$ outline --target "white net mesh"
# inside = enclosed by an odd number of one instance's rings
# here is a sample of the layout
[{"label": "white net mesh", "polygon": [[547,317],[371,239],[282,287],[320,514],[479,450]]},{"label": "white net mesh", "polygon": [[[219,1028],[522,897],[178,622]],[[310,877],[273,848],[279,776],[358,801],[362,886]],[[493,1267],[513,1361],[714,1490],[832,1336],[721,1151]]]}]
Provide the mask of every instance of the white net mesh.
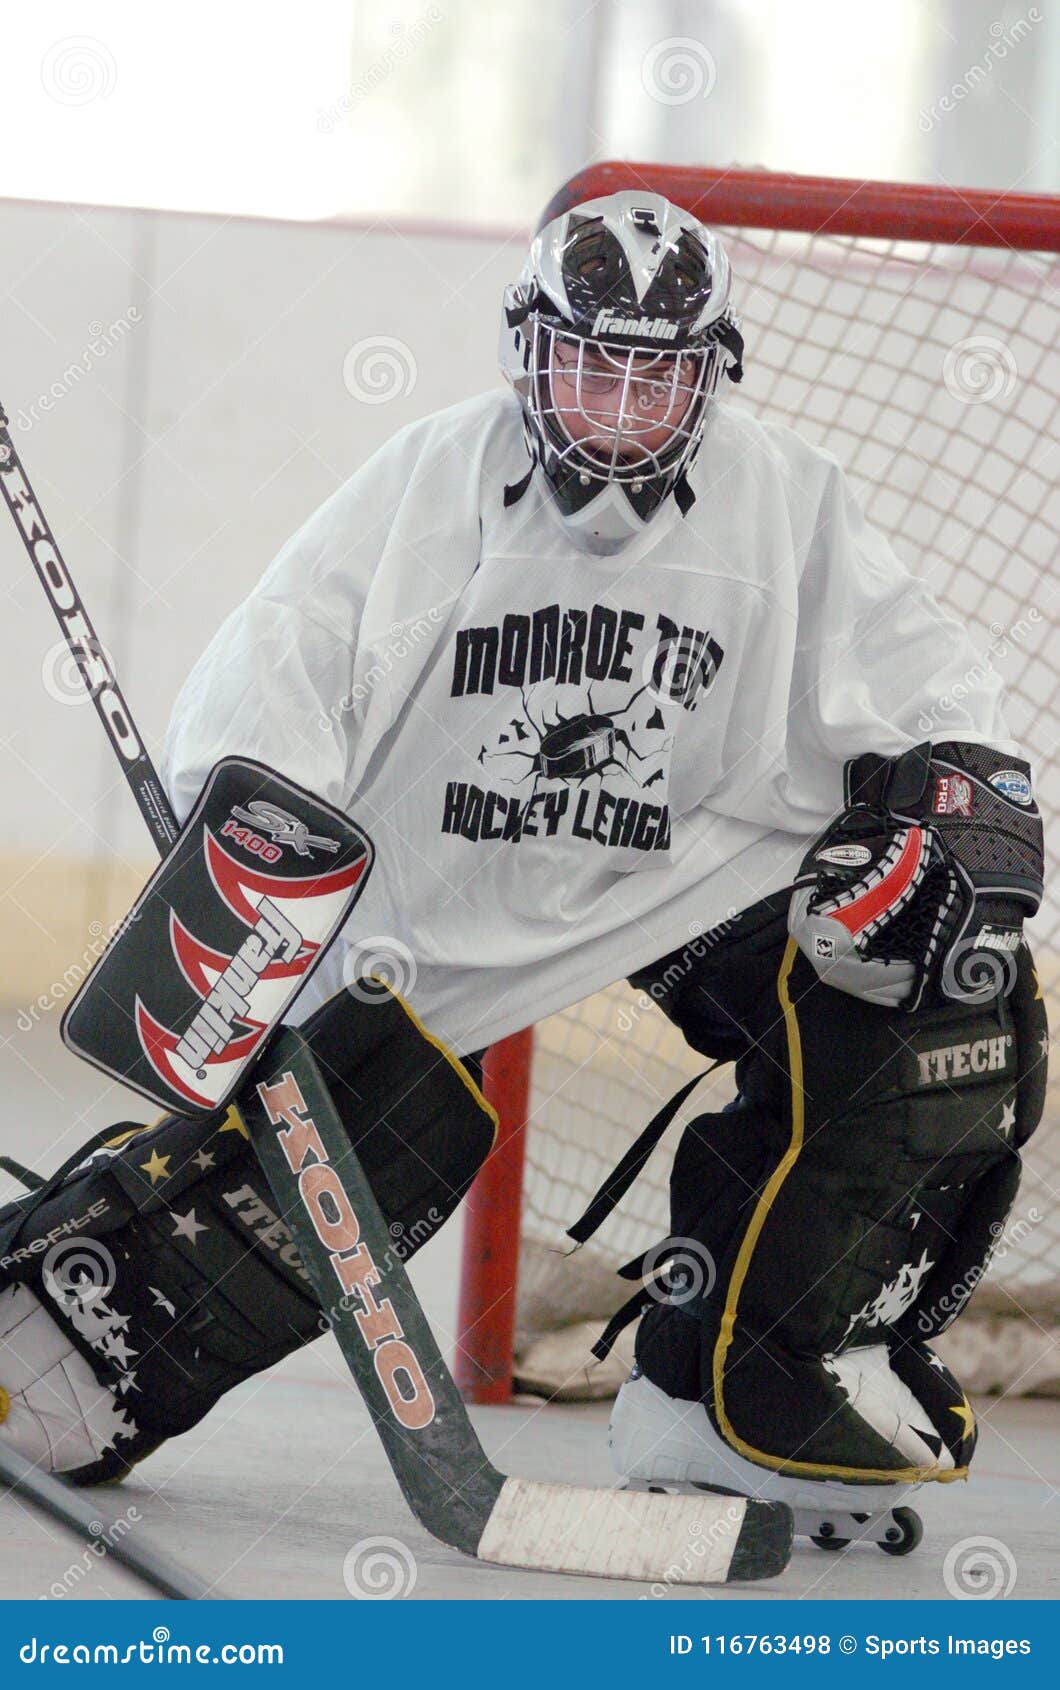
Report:
[{"label": "white net mesh", "polygon": [[[1055,625],[1060,576],[1054,578],[1060,533],[1057,426],[1060,409],[1060,260],[1053,254],[741,231],[728,232],[747,349],[745,381],[727,396],[829,448],[847,470],[870,520],[890,537],[899,556],[968,628],[982,669],[1000,672],[1008,692],[1010,726],[1032,758],[1052,864],[1060,856],[1059,637]],[[653,1111],[703,1064],[652,1003],[619,986],[539,1025],[535,1038],[517,1321],[517,1356],[542,1332],[610,1313],[630,1291],[613,1269],[666,1231],[666,1181],[679,1123],[594,1241],[571,1258],[562,1233]],[[1060,1104],[1053,1082],[1044,1123],[1029,1148],[1021,1193],[989,1274],[972,1305],[980,1319],[959,1321],[951,1341],[979,1388],[1048,1389],[1060,1379],[1056,1323],[1060,1267]],[[1052,895],[1030,929],[1049,1002],[1060,993],[1060,908]],[[732,1093],[727,1072],[697,1089],[682,1117],[717,1107]],[[923,737],[944,738],[955,700],[941,699]],[[577,1373],[586,1352],[581,1340],[553,1371]]]}]

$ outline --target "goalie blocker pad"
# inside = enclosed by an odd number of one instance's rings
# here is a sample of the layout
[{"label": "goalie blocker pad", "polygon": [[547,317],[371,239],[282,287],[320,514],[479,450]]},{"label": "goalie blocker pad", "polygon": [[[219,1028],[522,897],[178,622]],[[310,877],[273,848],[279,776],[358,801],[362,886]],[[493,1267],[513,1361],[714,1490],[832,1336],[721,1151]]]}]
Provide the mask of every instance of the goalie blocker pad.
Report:
[{"label": "goalie blocker pad", "polygon": [[217,763],[181,833],[63,1016],[61,1031],[68,1049],[168,1110],[199,1119],[226,1107],[274,1029],[333,941],[365,885],[374,855],[369,837],[343,813],[259,762],[233,756]]}]

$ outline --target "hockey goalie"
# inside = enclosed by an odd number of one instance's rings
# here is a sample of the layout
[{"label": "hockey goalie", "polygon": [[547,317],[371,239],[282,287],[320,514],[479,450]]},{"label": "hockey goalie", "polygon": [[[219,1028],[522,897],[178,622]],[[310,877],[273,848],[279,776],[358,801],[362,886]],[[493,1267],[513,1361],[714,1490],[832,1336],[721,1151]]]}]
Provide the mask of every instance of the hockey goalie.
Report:
[{"label": "hockey goalie", "polygon": [[[1027,762],[1007,732],[992,672],[974,690],[956,683],[977,665],[971,643],[865,521],[833,456],[725,401],[745,356],[728,258],[718,236],[663,197],[634,190],[571,206],[554,201],[502,306],[502,369],[509,385],[407,426],[310,517],[209,645],[177,699],[163,773],[182,820],[219,758],[239,754],[281,771],[366,828],[379,854],[370,885],[296,1010],[387,1217],[410,1251],[456,1208],[493,1141],[484,1107],[452,1127],[451,1080],[467,1083],[485,1046],[623,976],[651,988],[695,1050],[736,1064],[736,1102],[687,1126],[676,1155],[662,1274],[633,1297],[637,1363],[614,1408],[610,1444],[619,1474],[633,1485],[695,1485],[791,1503],[798,1511],[880,1512],[916,1485],[964,1477],[977,1437],[965,1392],[930,1346],[977,1283],[1018,1188],[1021,1148],[1042,1113],[1047,1027],[1022,926],[1043,897],[1042,830]],[[218,1112],[206,1125],[172,1113],[147,1128],[121,1123],[0,1215],[0,1436],[35,1462],[85,1483],[115,1477],[199,1420],[228,1389],[318,1335],[323,1316],[236,1116]],[[104,1239],[117,1268],[106,1298],[72,1298],[46,1271],[47,1242],[68,1233]],[[408,1008],[366,1061],[359,1026],[385,1014],[364,975],[389,952]],[[963,698],[940,741],[925,742],[916,724],[940,697]],[[260,852],[284,826],[268,809],[246,819]],[[682,1251],[711,1262],[690,1295]],[[454,1060],[422,1062],[423,1028]]]}]

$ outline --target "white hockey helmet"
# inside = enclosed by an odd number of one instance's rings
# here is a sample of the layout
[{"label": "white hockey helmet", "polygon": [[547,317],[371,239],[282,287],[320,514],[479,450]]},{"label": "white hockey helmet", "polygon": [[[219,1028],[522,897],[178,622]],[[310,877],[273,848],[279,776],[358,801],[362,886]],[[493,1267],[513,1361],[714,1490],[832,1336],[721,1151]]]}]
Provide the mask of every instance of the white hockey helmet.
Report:
[{"label": "white hockey helmet", "polygon": [[725,248],[708,227],[660,195],[630,189],[563,208],[562,197],[547,209],[519,281],[505,289],[500,364],[522,404],[532,469],[506,492],[506,503],[520,498],[536,465],[561,516],[592,550],[613,551],[649,522],[672,492],[684,513],[694,498],[685,478],[703,437],[708,405],[724,374],[739,382],[743,343],[730,303],[731,271]]}]

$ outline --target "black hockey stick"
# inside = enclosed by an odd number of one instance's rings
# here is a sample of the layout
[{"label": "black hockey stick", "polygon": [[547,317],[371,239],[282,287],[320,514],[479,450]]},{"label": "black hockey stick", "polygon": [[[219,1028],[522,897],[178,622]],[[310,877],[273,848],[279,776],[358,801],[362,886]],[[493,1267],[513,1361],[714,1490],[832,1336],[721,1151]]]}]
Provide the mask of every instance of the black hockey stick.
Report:
[{"label": "black hockey stick", "polygon": [[[487,1459],[394,1245],[384,1218],[306,1041],[295,1029],[281,1029],[258,1069],[271,1077],[247,1087],[237,1105],[343,1355],[362,1393],[407,1502],[419,1521],[441,1541],[485,1561],[527,1568],[650,1582],[706,1584],[771,1577],[782,1571],[790,1557],[793,1523],[788,1507],[727,1496],[694,1496],[597,1489],[507,1477]],[[296,1201],[286,1200],[296,1178]]]},{"label": "black hockey stick", "polygon": [[[508,1478],[489,1463],[435,1340],[311,1052],[297,1031],[282,1029],[264,1054],[238,1099],[238,1110],[348,1366],[364,1397],[404,1496],[416,1517],[441,1541],[481,1559],[521,1567],[652,1581],[713,1583],[773,1576],[786,1566],[792,1542],[792,1512],[782,1505],[730,1497],[658,1495],[590,1489]],[[49,583],[70,580],[6,431],[0,429],[0,484],[95,701],[99,716],[120,757],[112,710],[100,707],[99,694],[108,688],[120,702],[123,729],[137,748],[133,792],[162,852],[177,837],[176,821],[106,663],[94,670],[81,651],[88,640],[90,656],[102,651],[71,585],[58,596]],[[62,607],[76,603],[80,620],[71,628]]]},{"label": "black hockey stick", "polygon": [[[144,750],[113,672],[63,561],[51,531],[33,495],[8,430],[8,419],[0,406],[0,488],[79,668],[87,689],[148,826],[163,853],[177,837],[177,826],[150,758]],[[205,1585],[116,1522],[107,1522],[87,1500],[49,1474],[43,1473],[13,1450],[0,1444],[0,1481],[75,1532],[88,1533],[89,1541],[132,1570],[164,1596],[193,1600],[207,1595]],[[1,1158],[4,1168],[32,1188],[44,1182],[9,1158]]]},{"label": "black hockey stick", "polygon": [[163,856],[174,842],[179,830],[154,766],[140,739],[106,653],[89,618],[47,522],[34,495],[9,432],[8,419],[0,403],[0,489],[68,645],[78,665],[88,693],[144,819]]},{"label": "black hockey stick", "polygon": [[43,1472],[15,1451],[0,1442],[0,1480],[14,1492],[86,1539],[86,1553],[101,1562],[109,1557],[129,1568],[164,1597],[193,1600],[210,1598],[212,1593],[206,1582],[176,1565],[148,1542],[139,1542],[136,1524],[101,1514],[91,1501],[51,1475]]}]

